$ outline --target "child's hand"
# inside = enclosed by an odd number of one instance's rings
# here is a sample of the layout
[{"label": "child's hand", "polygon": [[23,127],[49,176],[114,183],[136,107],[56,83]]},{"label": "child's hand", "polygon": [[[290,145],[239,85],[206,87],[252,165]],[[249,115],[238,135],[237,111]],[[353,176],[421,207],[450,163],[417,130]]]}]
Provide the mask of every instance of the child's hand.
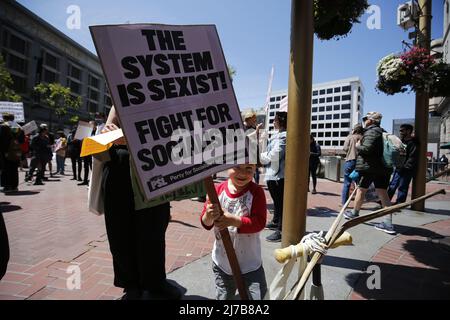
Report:
[{"label": "child's hand", "polygon": [[242,225],[240,217],[226,212],[224,214],[214,221],[215,226],[220,230],[224,229],[230,226],[239,227]]},{"label": "child's hand", "polygon": [[218,219],[219,218],[221,214],[221,210],[220,206],[210,203],[208,203],[206,208],[206,212],[207,218],[214,221]]}]

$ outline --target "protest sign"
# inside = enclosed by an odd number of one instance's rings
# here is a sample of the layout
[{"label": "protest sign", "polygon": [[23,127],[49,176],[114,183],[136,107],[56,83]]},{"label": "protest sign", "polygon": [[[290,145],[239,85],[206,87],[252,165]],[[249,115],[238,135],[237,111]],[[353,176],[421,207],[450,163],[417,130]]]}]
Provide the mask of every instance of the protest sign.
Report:
[{"label": "protest sign", "polygon": [[83,140],[84,138],[91,137],[93,129],[93,125],[92,125],[87,122],[83,121],[79,121],[78,124],[76,132],[74,138],[76,140]]},{"label": "protest sign", "polygon": [[128,25],[90,26],[94,41],[134,164],[140,185],[147,200],[167,193],[245,161],[245,136],[239,110],[216,29],[214,25],[183,26],[147,24]]},{"label": "protest sign", "polygon": [[34,120],[22,126],[22,130],[23,130],[25,135],[30,134],[33,132],[38,130],[38,128],[36,123]]},{"label": "protest sign", "polygon": [[111,147],[113,142],[122,137],[123,137],[123,133],[121,129],[103,133],[102,134],[90,137],[83,139],[83,142],[80,156],[82,157],[99,153],[103,152],[107,150]]},{"label": "protest sign", "polygon": [[23,103],[21,102],[16,102],[0,101],[0,117],[4,118],[2,116],[3,113],[8,113],[13,114],[15,118],[14,120],[19,123],[25,122],[24,110]]}]

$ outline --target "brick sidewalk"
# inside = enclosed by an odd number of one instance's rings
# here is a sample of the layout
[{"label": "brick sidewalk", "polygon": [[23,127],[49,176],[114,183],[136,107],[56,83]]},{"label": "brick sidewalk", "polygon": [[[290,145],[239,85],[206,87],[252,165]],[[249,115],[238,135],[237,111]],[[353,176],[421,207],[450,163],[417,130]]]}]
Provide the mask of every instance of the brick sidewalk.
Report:
[{"label": "brick sidewalk", "polygon": [[415,299],[450,299],[450,245],[437,242],[444,237],[450,237],[450,218],[416,228],[409,229],[406,233],[395,238],[379,250],[370,263],[379,267],[381,276],[380,289],[369,290],[367,285],[368,273],[362,273],[349,299],[356,300],[377,299],[391,300],[398,299],[406,300]]},{"label": "brick sidewalk", "polygon": [[[95,216],[87,211],[87,186],[77,186],[77,181],[71,181],[69,176],[60,176],[52,179],[43,186],[35,186],[23,183],[19,187],[19,193],[12,195],[1,194],[0,206],[4,216],[8,231],[11,255],[7,273],[0,283],[0,299],[118,299],[122,294],[122,290],[113,286],[113,276],[112,261],[107,240],[103,217]],[[171,211],[172,219],[166,234],[166,269],[168,273],[210,253],[214,238],[213,233],[203,229],[199,222],[199,216],[203,203],[186,200],[179,202],[173,202]],[[310,195],[308,200],[309,216],[328,211],[339,211],[341,184],[319,179],[318,195]],[[82,281],[80,290],[68,290],[66,283],[70,274],[65,271],[72,265],[79,265]],[[272,201],[266,189],[268,207],[272,209]],[[448,196],[437,196],[435,200],[449,200]],[[430,192],[443,186],[429,185]],[[24,173],[20,177],[22,182]]]}]

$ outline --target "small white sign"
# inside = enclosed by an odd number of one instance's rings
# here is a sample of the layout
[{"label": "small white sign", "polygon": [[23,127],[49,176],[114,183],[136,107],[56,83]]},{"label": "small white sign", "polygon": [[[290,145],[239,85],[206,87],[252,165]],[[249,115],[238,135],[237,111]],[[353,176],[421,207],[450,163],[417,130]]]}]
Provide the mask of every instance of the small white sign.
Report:
[{"label": "small white sign", "polygon": [[74,139],[77,140],[81,140],[87,137],[91,137],[92,136],[93,126],[87,122],[83,121],[79,121],[78,124],[77,130]]},{"label": "small white sign", "polygon": [[24,110],[23,103],[21,102],[16,102],[0,101],[0,117],[3,119],[2,113],[10,113],[14,115],[16,123],[17,122],[25,122]]},{"label": "small white sign", "polygon": [[33,132],[38,130],[38,127],[35,121],[34,120],[22,126],[22,128],[24,132],[25,135],[30,134]]}]

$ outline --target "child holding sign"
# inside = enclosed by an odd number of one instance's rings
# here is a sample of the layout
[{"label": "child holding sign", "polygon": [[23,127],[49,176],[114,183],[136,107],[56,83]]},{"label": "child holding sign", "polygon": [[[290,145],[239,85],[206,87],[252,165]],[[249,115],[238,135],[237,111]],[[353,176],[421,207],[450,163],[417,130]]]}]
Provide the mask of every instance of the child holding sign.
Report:
[{"label": "child holding sign", "polygon": [[[238,259],[244,281],[253,300],[261,300],[265,295],[267,288],[261,255],[260,231],[264,229],[266,222],[266,199],[263,189],[252,181],[257,165],[249,164],[238,166],[228,170],[229,179],[215,187],[222,207],[206,202],[201,217],[201,223],[208,230],[215,226],[216,239],[212,253],[213,265],[216,287],[216,299],[221,300],[229,300],[235,298],[236,287],[225,249],[221,240],[219,231],[227,227]],[[224,214],[220,214],[223,208]]]}]

